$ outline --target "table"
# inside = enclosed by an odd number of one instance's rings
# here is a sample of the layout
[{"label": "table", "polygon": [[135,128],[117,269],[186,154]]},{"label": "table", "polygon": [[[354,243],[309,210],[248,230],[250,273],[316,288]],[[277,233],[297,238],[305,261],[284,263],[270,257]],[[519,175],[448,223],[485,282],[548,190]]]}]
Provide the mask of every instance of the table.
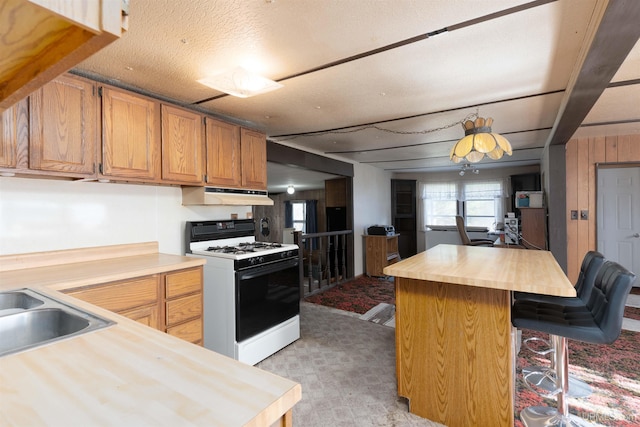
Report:
[{"label": "table", "polygon": [[510,323],[511,291],[520,291],[562,296],[576,296],[576,291],[550,252],[456,245],[439,245],[385,268],[384,273],[396,278],[396,366],[399,395],[409,399],[410,412],[448,426],[513,426],[515,361],[515,330]]}]

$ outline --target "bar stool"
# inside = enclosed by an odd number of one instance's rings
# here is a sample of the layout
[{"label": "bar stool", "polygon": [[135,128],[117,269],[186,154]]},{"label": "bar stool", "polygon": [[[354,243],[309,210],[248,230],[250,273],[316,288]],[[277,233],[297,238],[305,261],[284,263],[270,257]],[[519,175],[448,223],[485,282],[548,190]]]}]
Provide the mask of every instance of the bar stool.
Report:
[{"label": "bar stool", "polygon": [[[588,303],[597,273],[605,261],[605,256],[596,251],[589,251],[584,255],[578,279],[575,285],[577,297],[563,297],[521,292],[514,292],[514,299],[541,302],[571,306],[581,306]],[[555,388],[555,368],[554,357],[550,358],[550,367],[538,366],[530,366],[523,369],[523,376],[540,389],[552,392]],[[570,375],[568,396],[577,398],[589,396],[592,392],[591,387],[586,383]],[[522,342],[528,349],[542,355],[553,353],[553,347],[549,341],[533,337]],[[544,351],[538,351],[529,346],[529,342],[542,341],[550,348]]]},{"label": "bar stool", "polygon": [[512,324],[516,327],[550,334],[553,347],[557,375],[556,388],[552,393],[557,397],[557,408],[542,406],[525,408],[519,415],[526,427],[573,426],[586,426],[591,424],[580,418],[569,414],[567,396],[569,386],[567,340],[571,339],[596,344],[609,344],[615,341],[620,335],[625,304],[627,296],[635,279],[635,275],[613,261],[606,261],[597,274],[589,301],[584,305],[576,306],[524,300],[519,300],[514,303],[512,311]]}]

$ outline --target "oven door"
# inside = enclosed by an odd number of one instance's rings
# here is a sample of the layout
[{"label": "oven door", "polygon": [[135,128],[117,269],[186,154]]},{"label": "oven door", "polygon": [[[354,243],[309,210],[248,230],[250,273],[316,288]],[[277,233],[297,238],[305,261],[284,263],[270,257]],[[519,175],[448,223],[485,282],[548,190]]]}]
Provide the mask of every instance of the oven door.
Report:
[{"label": "oven door", "polygon": [[299,314],[299,301],[300,297],[299,284],[299,260],[297,257],[245,269],[236,272],[236,341],[240,342],[281,323]]}]

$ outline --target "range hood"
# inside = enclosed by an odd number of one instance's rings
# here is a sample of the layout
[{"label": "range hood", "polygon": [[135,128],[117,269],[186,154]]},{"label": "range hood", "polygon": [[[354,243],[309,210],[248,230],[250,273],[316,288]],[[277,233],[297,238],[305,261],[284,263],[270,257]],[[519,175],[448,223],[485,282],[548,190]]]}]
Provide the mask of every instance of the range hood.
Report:
[{"label": "range hood", "polygon": [[182,187],[182,205],[273,205],[274,201],[268,197],[266,191],[217,188],[211,187]]}]

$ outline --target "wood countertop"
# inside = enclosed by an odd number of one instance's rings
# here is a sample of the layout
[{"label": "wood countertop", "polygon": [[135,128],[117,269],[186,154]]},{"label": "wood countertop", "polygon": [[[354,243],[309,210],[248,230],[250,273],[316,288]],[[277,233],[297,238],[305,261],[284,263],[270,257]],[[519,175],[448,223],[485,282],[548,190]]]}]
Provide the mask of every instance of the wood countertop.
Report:
[{"label": "wood countertop", "polygon": [[384,268],[384,274],[391,276],[487,288],[562,296],[576,296],[576,291],[550,252],[539,250],[520,250],[490,247],[478,247],[459,245],[438,245],[426,251]]},{"label": "wood countertop", "polygon": [[47,261],[39,254],[0,256],[0,290],[29,287],[114,321],[115,325],[64,340],[0,358],[0,425],[65,425],[170,426],[196,425],[217,426],[272,426],[301,399],[301,388],[299,384],[171,336],[57,291],[202,265],[203,259],[157,253],[157,242],[139,245],[121,245],[105,248],[107,255],[100,255],[93,249],[50,252]]}]

